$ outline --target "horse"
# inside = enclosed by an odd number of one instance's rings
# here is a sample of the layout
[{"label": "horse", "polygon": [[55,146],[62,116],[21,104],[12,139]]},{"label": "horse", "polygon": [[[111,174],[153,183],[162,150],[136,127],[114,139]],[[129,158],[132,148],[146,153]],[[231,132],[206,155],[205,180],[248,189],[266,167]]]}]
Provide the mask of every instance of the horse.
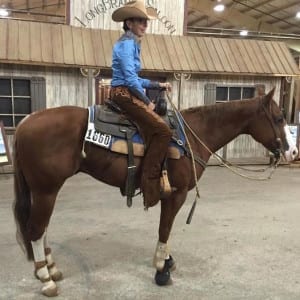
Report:
[{"label": "horse", "polygon": [[[14,176],[15,198],[13,207],[17,230],[18,241],[25,250],[28,260],[34,260],[35,275],[42,283],[42,294],[48,296],[56,296],[58,292],[56,282],[62,278],[62,273],[55,264],[53,256],[47,238],[47,230],[58,192],[63,185],[66,179],[79,172],[84,172],[103,182],[116,187],[123,188],[126,182],[127,170],[127,156],[102,148],[90,143],[85,144],[85,155],[81,154],[87,129],[88,111],[85,107],[65,106],[35,112],[23,119],[16,128],[14,144]],[[299,152],[293,142],[284,117],[279,107],[273,99],[274,89],[266,95],[250,99],[185,109],[181,111],[182,117],[191,128],[196,136],[201,137],[203,144],[199,143],[197,138],[186,128],[186,133],[195,157],[195,168],[198,181],[205,170],[205,165],[196,162],[196,157],[201,158],[201,162],[207,162],[212,154],[242,133],[250,135],[270,151],[278,158],[281,154],[288,161],[294,160]],[[196,183],[194,177],[192,161],[190,155],[183,155],[178,159],[168,159],[167,168],[171,186],[175,188],[168,197],[161,199],[161,208],[158,239],[153,261],[156,272],[155,280],[158,285],[166,285],[170,279],[170,271],[175,268],[175,261],[172,257],[167,243],[175,217],[185,201],[189,190],[193,189]],[[141,172],[142,157],[134,157],[137,168],[136,179],[138,185]]]}]

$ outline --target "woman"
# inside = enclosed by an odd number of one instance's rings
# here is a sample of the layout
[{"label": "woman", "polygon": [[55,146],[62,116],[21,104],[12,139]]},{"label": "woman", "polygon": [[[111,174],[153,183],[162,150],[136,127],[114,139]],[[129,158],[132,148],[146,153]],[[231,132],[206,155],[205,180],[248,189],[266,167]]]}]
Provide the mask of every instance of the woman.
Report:
[{"label": "woman", "polygon": [[160,183],[161,167],[162,163],[165,158],[169,142],[172,135],[171,131],[162,119],[153,111],[155,106],[146,95],[144,91],[145,88],[171,88],[170,83],[160,83],[141,78],[137,75],[141,68],[140,57],[140,46],[141,40],[145,33],[149,20],[158,18],[155,10],[151,8],[145,8],[143,1],[131,1],[113,12],[112,19],[117,22],[123,22],[123,28],[125,32],[114,46],[112,58],[112,68],[113,72],[112,81],[111,98],[128,116],[138,127],[144,139],[146,150],[143,162],[143,171],[141,179],[141,188],[144,198],[144,204],[146,208],[153,206],[160,200]]}]

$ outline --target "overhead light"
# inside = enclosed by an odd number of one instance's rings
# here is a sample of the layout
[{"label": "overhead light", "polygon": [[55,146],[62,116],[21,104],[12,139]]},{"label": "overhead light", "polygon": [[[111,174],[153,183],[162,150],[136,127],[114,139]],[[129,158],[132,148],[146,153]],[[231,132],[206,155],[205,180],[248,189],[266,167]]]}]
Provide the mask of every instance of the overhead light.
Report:
[{"label": "overhead light", "polygon": [[299,10],[296,14],[296,18],[300,19],[300,12]]},{"label": "overhead light", "polygon": [[239,34],[242,36],[247,36],[248,34],[248,30],[242,30],[242,32],[241,30]]},{"label": "overhead light", "polygon": [[216,4],[218,5],[214,6],[214,9],[216,12],[220,12],[224,11],[225,7],[223,4]]},{"label": "overhead light", "polygon": [[0,7],[0,17],[6,17],[10,15],[10,13],[6,8]]}]

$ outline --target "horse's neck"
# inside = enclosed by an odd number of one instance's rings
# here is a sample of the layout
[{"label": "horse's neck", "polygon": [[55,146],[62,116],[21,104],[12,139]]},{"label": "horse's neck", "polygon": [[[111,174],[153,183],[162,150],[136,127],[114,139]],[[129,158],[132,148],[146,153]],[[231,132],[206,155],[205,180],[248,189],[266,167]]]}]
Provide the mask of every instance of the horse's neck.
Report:
[{"label": "horse's neck", "polygon": [[[219,104],[189,109],[182,111],[183,116],[187,122],[205,144],[214,152],[216,151],[234,139],[240,134],[245,133],[245,129],[249,121],[253,116],[258,106],[258,102],[255,100],[247,100],[243,101],[239,101],[223,104]],[[195,145],[194,145],[195,149],[200,148]]]}]

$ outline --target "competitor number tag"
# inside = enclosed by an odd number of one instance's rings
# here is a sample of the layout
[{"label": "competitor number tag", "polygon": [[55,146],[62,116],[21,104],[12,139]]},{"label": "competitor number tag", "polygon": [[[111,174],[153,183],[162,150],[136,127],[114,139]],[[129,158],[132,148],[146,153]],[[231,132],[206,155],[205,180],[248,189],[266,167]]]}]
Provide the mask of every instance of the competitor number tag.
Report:
[{"label": "competitor number tag", "polygon": [[93,143],[102,147],[109,148],[112,137],[111,135],[99,132],[96,131],[94,127],[95,126],[90,126],[90,124],[92,125],[94,124],[89,123],[89,127],[86,133],[85,140],[89,142]]}]

